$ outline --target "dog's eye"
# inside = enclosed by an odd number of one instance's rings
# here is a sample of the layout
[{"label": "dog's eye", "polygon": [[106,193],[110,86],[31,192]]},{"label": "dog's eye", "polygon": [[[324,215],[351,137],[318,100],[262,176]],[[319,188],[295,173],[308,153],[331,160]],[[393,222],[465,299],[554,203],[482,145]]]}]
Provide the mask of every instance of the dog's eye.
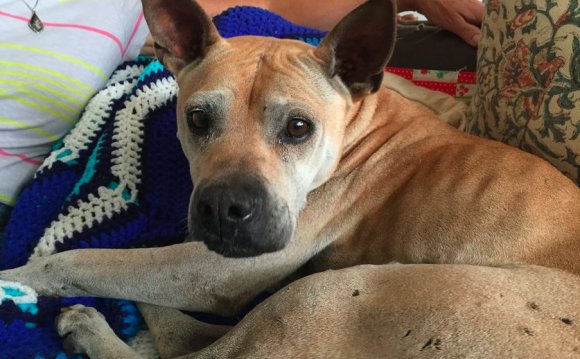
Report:
[{"label": "dog's eye", "polygon": [[204,110],[200,109],[193,109],[187,113],[187,122],[190,129],[193,133],[200,135],[207,133],[209,126],[209,116]]},{"label": "dog's eye", "polygon": [[312,127],[310,123],[304,119],[299,117],[293,117],[288,121],[286,129],[286,136],[291,139],[295,141],[300,141],[304,140],[308,137],[311,132],[311,127]]}]

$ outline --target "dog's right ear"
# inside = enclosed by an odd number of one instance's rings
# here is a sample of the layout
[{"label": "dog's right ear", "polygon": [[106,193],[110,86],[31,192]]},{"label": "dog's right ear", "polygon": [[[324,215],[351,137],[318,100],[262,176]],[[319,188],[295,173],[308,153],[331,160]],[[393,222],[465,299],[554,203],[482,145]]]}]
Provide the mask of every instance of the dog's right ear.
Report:
[{"label": "dog's right ear", "polygon": [[380,87],[385,67],[392,53],[395,44],[396,34],[396,0],[368,0],[351,12],[336,25],[315,50],[315,54],[325,65],[329,77],[339,77],[354,97],[376,92]]},{"label": "dog's right ear", "polygon": [[210,46],[220,41],[221,37],[211,20],[198,3],[191,0],[142,0],[144,15],[155,42],[155,48],[157,57],[175,76],[188,64],[202,59]]}]

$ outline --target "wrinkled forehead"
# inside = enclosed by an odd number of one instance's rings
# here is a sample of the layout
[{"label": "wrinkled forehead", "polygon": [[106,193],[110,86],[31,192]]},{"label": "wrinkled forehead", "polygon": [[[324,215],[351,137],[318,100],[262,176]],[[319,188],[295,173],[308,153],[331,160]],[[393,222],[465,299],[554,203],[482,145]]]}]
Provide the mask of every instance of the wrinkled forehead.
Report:
[{"label": "wrinkled forehead", "polygon": [[325,74],[322,63],[313,56],[314,47],[299,41],[259,37],[238,37],[227,40],[227,44],[219,44],[212,48],[201,62],[191,65],[182,72],[178,79],[181,92],[188,94],[209,92],[208,93],[222,92],[226,96],[248,104],[269,103],[277,103],[284,104],[288,102],[305,103],[320,107],[325,107],[341,100],[340,90]]}]

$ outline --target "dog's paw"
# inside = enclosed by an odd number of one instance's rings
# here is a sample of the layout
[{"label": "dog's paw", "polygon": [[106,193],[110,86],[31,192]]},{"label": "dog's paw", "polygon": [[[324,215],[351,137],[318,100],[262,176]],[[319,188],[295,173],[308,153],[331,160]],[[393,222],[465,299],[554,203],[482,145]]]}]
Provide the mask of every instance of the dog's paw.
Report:
[{"label": "dog's paw", "polygon": [[82,305],[75,305],[68,308],[63,308],[61,314],[56,318],[55,323],[58,334],[64,338],[63,346],[66,351],[81,354],[86,353],[92,344],[108,335],[115,335],[107,323],[104,316],[95,309],[90,307],[86,307]]},{"label": "dog's paw", "polygon": [[20,267],[6,270],[0,271],[0,280],[3,281],[20,283],[22,285],[29,287],[38,293],[38,294],[50,296],[54,295],[58,295],[58,288],[54,286],[55,280],[47,281],[47,274],[50,272],[51,266],[50,264],[44,264],[42,260],[36,262],[32,262]]},{"label": "dog's paw", "polygon": [[10,270],[6,270],[0,271],[0,280],[5,281],[22,283],[22,277],[21,272],[23,272],[16,269],[8,269]]}]

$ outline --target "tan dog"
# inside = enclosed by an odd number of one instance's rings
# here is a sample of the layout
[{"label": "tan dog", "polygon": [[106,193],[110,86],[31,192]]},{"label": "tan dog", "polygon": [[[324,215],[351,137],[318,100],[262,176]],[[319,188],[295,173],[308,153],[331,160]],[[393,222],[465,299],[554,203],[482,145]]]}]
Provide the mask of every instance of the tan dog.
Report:
[{"label": "tan dog", "polygon": [[[232,315],[264,289],[292,281],[287,278],[322,272],[289,285],[260,306],[224,337],[191,357],[295,357],[476,356],[578,356],[580,308],[580,190],[545,161],[502,144],[465,135],[380,84],[394,42],[396,9],[389,0],[371,0],[352,12],[315,48],[301,42],[257,37],[222,38],[198,5],[188,0],[143,0],[146,18],[156,40],[158,57],[177,77],[180,90],[178,101],[178,135],[190,165],[192,178],[196,186],[191,198],[189,227],[194,241],[162,248],[122,250],[76,250],[38,259],[23,267],[0,273],[0,279],[21,281],[45,295],[115,297],[147,303],[140,306],[164,358],[197,350],[228,330],[198,323],[177,311],[152,305]],[[117,338],[92,308],[75,307],[58,318],[58,329],[69,345],[96,358],[127,358],[137,356]],[[386,265],[391,262],[431,264]],[[333,273],[324,270],[347,268]]]}]

